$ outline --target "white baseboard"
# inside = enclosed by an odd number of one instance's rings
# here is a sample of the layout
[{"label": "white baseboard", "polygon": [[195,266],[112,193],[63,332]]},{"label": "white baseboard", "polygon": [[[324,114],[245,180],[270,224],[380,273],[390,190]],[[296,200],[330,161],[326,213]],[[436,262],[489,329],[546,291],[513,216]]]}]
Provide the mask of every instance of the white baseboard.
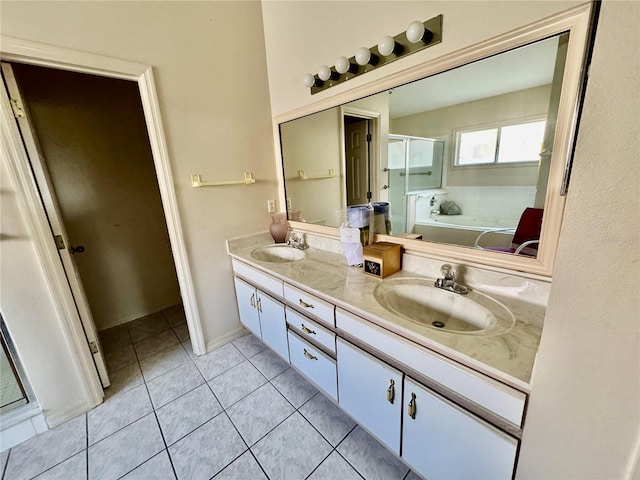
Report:
[{"label": "white baseboard", "polygon": [[50,428],[53,428],[77,417],[87,412],[102,402],[102,400],[95,405],[90,405],[85,402],[77,402],[65,408],[65,409],[54,412],[44,411],[45,418]]},{"label": "white baseboard", "polygon": [[148,311],[140,312],[123,317],[109,322],[105,325],[100,325],[99,331],[101,331],[121,325],[145,316],[160,312],[168,308],[172,307],[181,303],[180,297],[178,297],[177,300],[171,302],[163,306],[159,306],[153,307],[152,311]]},{"label": "white baseboard", "polygon": [[206,343],[206,351],[207,353],[240,337],[245,335],[250,332],[242,326],[238,327],[225,335],[214,340]]}]

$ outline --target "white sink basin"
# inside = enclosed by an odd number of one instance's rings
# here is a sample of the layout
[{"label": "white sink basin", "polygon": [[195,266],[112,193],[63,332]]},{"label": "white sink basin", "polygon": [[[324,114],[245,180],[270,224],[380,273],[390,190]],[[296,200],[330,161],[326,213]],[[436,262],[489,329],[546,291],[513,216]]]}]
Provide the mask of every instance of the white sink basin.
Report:
[{"label": "white sink basin", "polygon": [[295,249],[285,244],[274,244],[256,248],[256,249],[251,252],[251,256],[256,259],[262,261],[274,263],[282,263],[302,260],[307,256],[303,250]]},{"label": "white sink basin", "polygon": [[514,316],[506,307],[496,300],[484,294],[470,290],[468,294],[463,295],[436,288],[433,280],[421,278],[405,278],[386,279],[378,285],[374,292],[374,296],[379,304],[388,311],[414,323],[442,331],[454,333],[483,334],[494,334],[503,332],[512,327],[515,322]]}]

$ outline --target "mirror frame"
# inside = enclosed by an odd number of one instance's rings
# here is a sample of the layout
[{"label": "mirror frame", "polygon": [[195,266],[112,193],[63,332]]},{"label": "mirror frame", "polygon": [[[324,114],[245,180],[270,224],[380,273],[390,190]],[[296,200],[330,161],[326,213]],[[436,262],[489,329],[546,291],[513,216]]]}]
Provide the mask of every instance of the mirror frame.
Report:
[{"label": "mirror frame", "polygon": [[[562,85],[546,198],[540,245],[536,259],[420,240],[412,240],[381,234],[374,235],[374,241],[383,241],[401,244],[406,252],[460,263],[521,272],[543,277],[551,277],[562,224],[566,196],[562,194],[565,177],[569,171],[581,100],[584,88],[583,83],[591,23],[592,3],[587,3],[517,29],[413,67],[402,70],[383,78],[289,112],[273,118],[274,143],[278,176],[278,194],[280,207],[286,205],[283,162],[279,129],[280,124],[334,107],[340,107],[347,103],[417,80],[430,76],[564,32],[570,31],[565,69]],[[298,231],[339,238],[339,228],[290,221],[291,227]]]}]

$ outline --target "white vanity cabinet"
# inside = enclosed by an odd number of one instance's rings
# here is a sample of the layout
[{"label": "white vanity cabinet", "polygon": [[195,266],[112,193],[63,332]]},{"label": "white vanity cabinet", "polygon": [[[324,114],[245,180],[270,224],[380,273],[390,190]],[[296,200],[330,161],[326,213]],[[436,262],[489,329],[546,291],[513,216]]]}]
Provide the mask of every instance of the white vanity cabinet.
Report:
[{"label": "white vanity cabinet", "polygon": [[429,479],[508,479],[513,477],[519,443],[517,436],[523,422],[527,396],[520,391],[387,330],[366,319],[334,305],[331,300],[288,283],[234,259],[235,281],[240,318],[244,325],[330,397],[354,419],[400,457],[416,472]]},{"label": "white vanity cabinet", "polygon": [[512,479],[518,444],[517,440],[442,397],[409,377],[405,377],[404,390],[404,416],[402,432],[402,458],[415,470],[431,480],[444,479]]},{"label": "white vanity cabinet", "polygon": [[[283,358],[289,361],[289,352],[285,314],[285,308],[283,304],[254,286],[235,276],[236,296],[241,323],[262,340]],[[262,287],[261,278],[265,275],[258,272],[260,276],[249,278]],[[251,270],[242,272],[246,276],[251,275]],[[276,281],[270,277],[269,280]]]},{"label": "white vanity cabinet", "polygon": [[337,341],[338,373],[338,385],[339,405],[349,413],[352,417],[384,443],[396,454],[400,454],[402,396],[402,386],[403,374],[399,371],[340,338]]}]

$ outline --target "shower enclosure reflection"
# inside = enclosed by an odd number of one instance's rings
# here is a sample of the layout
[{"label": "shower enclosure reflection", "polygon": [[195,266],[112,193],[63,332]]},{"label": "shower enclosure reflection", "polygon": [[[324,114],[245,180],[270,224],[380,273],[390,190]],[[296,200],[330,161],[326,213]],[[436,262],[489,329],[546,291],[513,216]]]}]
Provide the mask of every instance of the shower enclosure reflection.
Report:
[{"label": "shower enclosure reflection", "polygon": [[442,184],[442,168],[444,152],[444,142],[432,139],[399,135],[389,135],[388,146],[388,191],[391,214],[392,234],[399,234],[412,231],[415,215],[415,198],[431,190],[440,188]]}]

